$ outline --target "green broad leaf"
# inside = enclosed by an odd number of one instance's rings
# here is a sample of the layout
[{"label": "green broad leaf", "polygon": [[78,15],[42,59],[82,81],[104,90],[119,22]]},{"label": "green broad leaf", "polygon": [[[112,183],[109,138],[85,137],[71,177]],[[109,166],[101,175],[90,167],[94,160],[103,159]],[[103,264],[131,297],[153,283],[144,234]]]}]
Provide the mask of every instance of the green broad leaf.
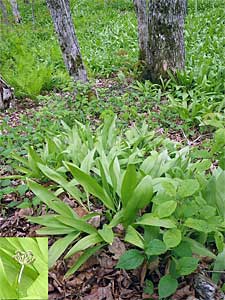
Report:
[{"label": "green broad leaf", "polygon": [[217,231],[216,231],[214,235],[216,246],[218,250],[218,252],[222,252],[223,251],[225,246],[224,245],[224,236],[221,232]]},{"label": "green broad leaf", "polygon": [[133,227],[130,224],[127,229],[125,238],[124,240],[129,243],[138,247],[142,249],[144,249],[144,241],[141,234]]},{"label": "green broad leaf", "polygon": [[144,257],[143,253],[138,250],[134,249],[133,249],[126,251],[119,259],[118,264],[117,262],[116,268],[118,268],[128,270],[135,269],[139,267],[143,262],[144,261]]},{"label": "green broad leaf", "polygon": [[66,255],[65,258],[68,258],[74,254],[78,252],[86,250],[88,248],[93,246],[98,243],[102,243],[103,241],[102,237],[99,234],[95,233],[93,234],[89,234],[91,235],[86,236],[78,241],[70,250]]},{"label": "green broad leaf", "polygon": [[182,241],[177,247],[172,250],[172,253],[177,256],[180,257],[191,257],[192,255],[192,251],[190,246],[188,242],[184,242]]},{"label": "green broad leaf", "polygon": [[180,275],[185,276],[183,275],[188,275],[192,273],[197,269],[198,265],[198,263],[199,259],[192,257],[181,257],[177,262],[177,271]]},{"label": "green broad leaf", "polygon": [[9,282],[5,271],[4,266],[2,262],[1,257],[0,258],[0,280],[1,284],[0,295],[0,299],[18,299],[16,289],[11,286],[10,282]]},{"label": "green broad leaf", "polygon": [[194,179],[186,179],[181,182],[181,184],[178,189],[178,193],[180,197],[185,198],[183,197],[188,197],[194,194],[198,191],[200,187],[198,181]]},{"label": "green broad leaf", "polygon": [[120,185],[120,180],[121,174],[120,169],[120,165],[119,161],[117,157],[115,157],[110,164],[109,168],[109,172],[112,183],[114,193],[118,190],[120,191],[121,189],[119,185]]},{"label": "green broad leaf", "polygon": [[73,228],[71,227],[64,228],[60,228],[54,227],[55,228],[47,227],[43,227],[40,229],[36,230],[36,233],[40,235],[63,235],[75,232],[77,231]]},{"label": "green broad leaf", "polygon": [[182,239],[184,240],[183,241],[188,243],[190,245],[192,252],[193,253],[203,257],[205,256],[207,257],[214,258],[215,260],[216,256],[213,253],[206,248],[200,243],[190,238],[186,237]]},{"label": "green broad leaf", "polygon": [[193,165],[193,169],[194,167],[199,173],[200,171],[200,173],[205,171],[209,169],[212,163],[211,164],[211,160],[207,159],[204,159],[200,162],[198,162]]},{"label": "green broad leaf", "polygon": [[84,172],[88,174],[89,174],[90,171],[93,163],[94,161],[94,155],[96,151],[95,147],[94,149],[90,151],[89,149],[88,153],[84,159],[81,163],[80,169]]},{"label": "green broad leaf", "polygon": [[62,224],[59,219],[59,215],[53,214],[49,215],[45,215],[37,217],[28,216],[27,218],[30,222],[38,224],[49,227],[54,228],[69,228],[69,226],[65,225]]},{"label": "green broad leaf", "polygon": [[158,287],[159,293],[159,297],[162,298],[166,298],[170,296],[175,293],[178,287],[178,283],[176,279],[175,279],[170,275],[165,275],[160,279]]},{"label": "green broad leaf", "polygon": [[224,171],[217,177],[216,182],[216,190],[215,188],[216,194],[216,203],[218,210],[219,213],[223,218],[225,221],[225,183],[225,171]]},{"label": "green broad leaf", "polygon": [[185,221],[184,225],[188,227],[196,230],[202,232],[209,233],[215,230],[215,228],[211,223],[210,225],[207,221],[198,219],[189,218]]},{"label": "green broad leaf", "polygon": [[138,210],[147,206],[151,201],[153,194],[152,181],[151,176],[147,175],[140,181],[140,182],[137,186],[133,192],[131,199],[128,201],[127,205],[124,209],[123,211],[124,223],[128,225],[131,224],[135,217]]},{"label": "green broad leaf", "polygon": [[176,224],[170,219],[166,219],[168,218],[161,219],[157,217],[150,213],[146,213],[135,223],[139,225],[144,225],[155,226],[167,228],[176,228]]},{"label": "green broad leaf", "polygon": [[217,211],[216,212],[216,207],[214,207],[207,205],[205,205],[199,209],[199,216],[200,218],[208,220],[208,218],[213,217],[215,216]]},{"label": "green broad leaf", "polygon": [[212,148],[212,152],[214,153],[222,149],[225,145],[225,128],[222,128],[218,129],[215,133],[215,142]]},{"label": "green broad leaf", "polygon": [[25,184],[21,184],[23,185],[19,185],[17,188],[18,193],[19,191],[20,196],[24,195],[27,190],[28,190],[28,186]]},{"label": "green broad leaf", "polygon": [[24,299],[30,300],[41,299],[48,299],[48,284],[47,286],[48,278],[48,270],[43,270],[36,279],[27,290],[27,297],[23,298]]},{"label": "green broad leaf", "polygon": [[155,239],[151,241],[146,245],[145,249],[145,253],[150,256],[156,255],[160,255],[166,252],[167,250],[165,243],[163,241],[156,239]]},{"label": "green broad leaf", "polygon": [[103,229],[99,229],[98,232],[98,233],[102,238],[103,240],[109,244],[112,244],[114,238],[114,234],[111,227],[109,225],[105,224],[103,225]]},{"label": "green broad leaf", "polygon": [[30,166],[28,160],[19,155],[15,154],[17,153],[13,153],[11,154],[12,158],[13,158],[18,161],[22,163],[22,164],[28,168],[29,169],[25,169],[29,172],[30,172],[29,167]]},{"label": "green broad leaf", "polygon": [[133,197],[136,198],[136,199],[138,203],[137,208],[140,209],[145,208],[150,203],[153,196],[153,191],[152,180],[151,176],[147,175],[146,175],[137,186],[134,191],[134,193]]},{"label": "green broad leaf", "polygon": [[102,163],[101,159],[98,159],[97,161],[99,165],[100,174],[103,188],[109,196],[111,195],[109,182],[108,182],[106,173]]},{"label": "green broad leaf", "polygon": [[173,248],[177,247],[180,243],[182,239],[182,235],[180,230],[176,228],[172,228],[164,232],[163,236],[163,240],[167,248]]},{"label": "green broad leaf", "polygon": [[107,114],[104,118],[104,124],[101,135],[102,143],[104,150],[105,150],[109,147],[110,149],[113,145],[113,143],[115,136],[115,125],[116,115],[112,114]]},{"label": "green broad leaf", "polygon": [[39,247],[40,251],[41,252],[43,257],[45,257],[47,252],[48,252],[48,243],[46,239],[46,237],[39,237],[35,239],[37,240],[36,241]]},{"label": "green broad leaf", "polygon": [[33,191],[36,196],[41,199],[41,201],[47,205],[50,208],[56,212],[64,216],[75,217],[76,217],[76,215],[74,211],[66,204],[57,198],[53,193],[49,191],[44,187],[34,181],[30,180],[32,179],[27,179],[28,184],[29,188]]},{"label": "green broad leaf", "polygon": [[151,280],[145,280],[144,293],[149,294],[150,295],[154,293],[154,286]]},{"label": "green broad leaf", "polygon": [[53,265],[54,265],[56,261],[63,253],[66,249],[80,234],[80,233],[75,232],[69,234],[63,238],[59,238],[50,248],[48,253],[49,257],[48,264],[50,269]]},{"label": "green broad leaf", "polygon": [[81,219],[77,219],[60,216],[57,216],[58,221],[61,222],[61,223],[69,226],[80,232],[84,232],[89,234],[96,233],[97,231],[97,229],[95,227]]},{"label": "green broad leaf", "polygon": [[225,250],[224,248],[223,252],[219,253],[216,258],[215,261],[213,269],[213,271],[215,271],[212,275],[212,280],[217,284],[221,277],[222,273],[218,273],[220,272],[224,272],[225,268]]},{"label": "green broad leaf", "polygon": [[140,167],[140,168],[146,175],[151,173],[154,168],[156,162],[158,157],[158,153],[154,153],[154,155],[150,156],[147,157],[143,162]]},{"label": "green broad leaf", "polygon": [[116,227],[118,224],[122,223],[123,219],[123,210],[118,211],[115,215],[114,213],[114,215],[111,221],[110,220],[110,224],[109,224],[111,228]]},{"label": "green broad leaf", "polygon": [[122,203],[123,207],[126,207],[128,203],[132,196],[132,195],[137,183],[137,178],[136,169],[135,165],[131,164],[129,164],[124,175],[122,183],[121,192]]},{"label": "green broad leaf", "polygon": [[172,200],[171,201],[167,201],[161,204],[157,207],[156,212],[159,217],[159,218],[163,218],[168,217],[173,214],[173,213],[176,209],[177,205],[177,202]]},{"label": "green broad leaf", "polygon": [[86,250],[77,260],[73,265],[67,272],[65,275],[65,278],[68,277],[76,272],[88,259],[104,246],[105,246],[104,244],[100,244],[100,245],[95,246]]},{"label": "green broad leaf", "polygon": [[28,150],[28,159],[29,167],[32,171],[33,176],[37,178],[40,177],[41,173],[38,166],[38,163],[43,163],[41,159],[32,147],[29,147]]},{"label": "green broad leaf", "polygon": [[57,183],[73,197],[81,206],[85,206],[84,205],[81,199],[81,193],[77,187],[71,185],[71,183],[66,180],[62,175],[54,170],[53,170],[47,166],[40,164],[38,164],[38,166],[44,175],[50,179]]},{"label": "green broad leaf", "polygon": [[72,163],[64,162],[65,165],[70,171],[76,180],[91,194],[95,196],[100,200],[101,200],[104,205],[108,208],[114,211],[115,211],[115,209],[113,201],[107,193],[98,183],[94,178],[87,174],[82,171]]}]

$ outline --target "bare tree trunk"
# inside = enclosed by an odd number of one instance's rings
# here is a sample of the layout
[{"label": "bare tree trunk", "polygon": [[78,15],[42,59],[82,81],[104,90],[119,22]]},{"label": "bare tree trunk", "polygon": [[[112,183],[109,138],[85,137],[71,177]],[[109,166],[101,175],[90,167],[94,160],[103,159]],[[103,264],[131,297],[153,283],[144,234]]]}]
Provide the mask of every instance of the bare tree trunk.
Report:
[{"label": "bare tree trunk", "polygon": [[14,100],[14,95],[13,90],[14,92],[13,88],[12,88],[3,80],[1,76],[0,77],[0,110],[4,110],[10,107],[10,102]]},{"label": "bare tree trunk", "polygon": [[[150,53],[146,56],[145,67],[143,75],[143,79],[149,79],[153,82],[159,82],[161,78],[168,78],[168,70],[176,74],[176,70],[180,70],[184,68],[185,60],[184,37],[184,20],[186,8],[186,0],[149,0],[148,25],[148,42],[146,50],[140,50],[145,53]],[[142,0],[138,0],[141,6]],[[138,33],[142,32],[140,29]]]},{"label": "bare tree trunk", "polygon": [[72,19],[69,4],[69,0],[46,0],[48,6],[52,17],[56,33],[57,33],[58,37],[65,64],[68,70],[69,74],[73,77],[75,81],[79,80],[83,82],[87,82],[87,75],[85,67],[84,67],[81,54]]},{"label": "bare tree trunk", "polygon": [[3,2],[3,0],[0,0],[0,8],[2,12],[2,18],[4,23],[6,24],[10,23],[8,21],[8,17],[7,10]]},{"label": "bare tree trunk", "polygon": [[134,0],[134,5],[136,12],[138,23],[138,29],[139,49],[139,57],[140,61],[146,61],[146,60],[149,55],[148,40],[149,40],[148,29],[148,18],[147,5],[146,0]]},{"label": "bare tree trunk", "polygon": [[12,8],[12,10],[14,17],[16,23],[21,23],[22,20],[19,12],[18,5],[16,0],[9,0]]}]

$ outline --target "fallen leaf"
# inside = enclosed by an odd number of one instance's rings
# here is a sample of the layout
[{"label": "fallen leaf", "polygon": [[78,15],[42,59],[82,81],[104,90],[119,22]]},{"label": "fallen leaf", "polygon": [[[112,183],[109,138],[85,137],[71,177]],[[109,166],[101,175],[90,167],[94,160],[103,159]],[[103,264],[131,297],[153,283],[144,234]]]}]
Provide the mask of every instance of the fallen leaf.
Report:
[{"label": "fallen leaf", "polygon": [[126,250],[125,245],[118,237],[115,237],[113,241],[112,245],[109,245],[108,248],[111,253],[114,254],[113,258],[117,260],[118,260],[123,253],[125,253]]}]

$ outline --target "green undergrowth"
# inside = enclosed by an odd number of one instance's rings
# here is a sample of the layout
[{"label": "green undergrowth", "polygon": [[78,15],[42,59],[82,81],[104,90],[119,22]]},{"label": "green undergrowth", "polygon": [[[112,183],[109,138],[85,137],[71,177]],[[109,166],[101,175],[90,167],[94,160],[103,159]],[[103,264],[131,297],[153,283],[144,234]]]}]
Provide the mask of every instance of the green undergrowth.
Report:
[{"label": "green undergrowth", "polygon": [[[126,250],[117,263],[116,268],[129,270],[139,268],[144,262],[147,268],[146,275],[146,291],[150,296],[154,291],[152,273],[147,270],[155,262],[163,275],[154,284],[158,286],[159,299],[167,298],[175,292],[183,276],[193,273],[201,262],[201,258],[206,256],[211,259],[212,280],[220,286],[220,271],[224,269],[224,257],[225,207],[224,202],[225,156],[218,157],[219,166],[215,167],[213,158],[225,145],[225,130],[220,128],[215,135],[215,143],[207,157],[197,157],[195,150],[156,135],[145,123],[140,127],[133,127],[122,131],[117,125],[116,116],[110,113],[104,115],[104,122],[94,128],[76,121],[72,128],[63,122],[60,133],[51,135],[37,152],[33,147],[28,147],[26,157],[12,154],[17,163],[17,171],[27,178],[27,184],[39,200],[38,205],[45,204],[49,209],[46,215],[27,217],[30,222],[43,226],[36,231],[40,235],[56,235],[60,237],[49,249],[49,265],[50,269],[63,254],[64,260],[77,253],[82,253],[78,260],[66,271],[66,277],[75,273],[89,257],[112,244],[114,239],[118,237],[126,242]],[[61,200],[66,195],[86,212],[81,218],[69,205]],[[99,217],[99,225],[95,226],[89,221],[94,217]],[[124,229],[118,234],[116,228],[120,225]],[[42,184],[47,181],[47,186]]]},{"label": "green undergrowth", "polygon": [[[44,0],[35,1],[34,8],[36,17],[35,24],[32,23],[30,7],[21,0],[19,4],[23,21],[21,25],[1,26],[1,35],[3,41],[0,45],[0,55],[1,73],[10,84],[15,87],[16,95],[20,97],[28,96],[34,98],[42,92],[47,90],[68,88],[72,85],[65,69],[56,37],[54,33],[52,22]],[[108,77],[113,74],[121,72],[127,77],[137,77],[139,66],[137,62],[138,56],[137,23],[132,1],[126,0],[107,1],[99,0],[91,1],[83,0],[81,1],[71,1],[71,7],[77,34],[85,64],[88,70],[89,77]],[[186,72],[179,76],[179,85],[185,86],[187,90],[195,88],[204,93],[213,93],[220,97],[224,90],[224,26],[223,21],[224,1],[218,0],[213,2],[209,1],[189,1],[189,12],[187,16],[185,31],[186,53]]]},{"label": "green undergrowth", "polygon": [[[157,283],[160,300],[167,298],[175,292],[182,277],[194,272],[200,263],[202,256],[209,256],[213,262],[210,266],[213,281],[220,286],[220,273],[224,268],[224,256],[225,208],[224,204],[225,156],[225,114],[224,1],[188,0],[189,6],[185,30],[186,56],[186,72],[179,72],[176,79],[171,75],[169,80],[158,85],[137,80],[139,75],[137,32],[137,24],[132,2],[128,0],[104,1],[71,1],[71,9],[84,61],[87,67],[90,80],[88,85],[74,84],[66,72],[45,1],[34,1],[36,20],[33,25],[30,8],[21,0],[19,4],[23,20],[21,25],[0,26],[1,33],[0,56],[1,74],[15,89],[16,95],[25,106],[24,110],[15,114],[13,108],[0,117],[0,180],[0,209],[5,212],[15,206],[19,208],[36,207],[40,213],[42,203],[48,207],[47,216],[29,217],[31,222],[43,225],[38,234],[61,236],[50,248],[49,268],[64,254],[65,260],[77,252],[84,252],[65,276],[70,276],[92,255],[101,249],[109,246],[117,235],[116,226],[123,224],[123,238],[128,249],[119,261],[116,267],[129,270],[143,264],[150,265],[157,261],[163,276]],[[77,216],[74,210],[60,199],[66,195],[87,213],[82,217]],[[151,295],[154,288],[150,272],[146,272],[145,292]],[[96,229],[89,221],[94,217],[100,218],[100,224]],[[33,99],[33,108],[26,108],[25,96]],[[4,202],[8,194],[14,195],[18,201]],[[35,195],[33,199],[27,194],[31,189]],[[96,78],[101,79],[100,87],[96,87]],[[11,180],[21,180],[18,185]]]}]

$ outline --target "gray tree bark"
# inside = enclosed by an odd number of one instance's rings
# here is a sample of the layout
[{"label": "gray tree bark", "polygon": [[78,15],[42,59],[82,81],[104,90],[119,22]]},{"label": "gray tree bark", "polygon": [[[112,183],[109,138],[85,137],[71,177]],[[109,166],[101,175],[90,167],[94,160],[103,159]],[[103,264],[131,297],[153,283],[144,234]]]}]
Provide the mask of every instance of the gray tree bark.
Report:
[{"label": "gray tree bark", "polygon": [[[148,16],[147,23],[147,37],[145,32],[139,29],[139,36],[140,34],[146,35],[138,38],[146,41],[138,44],[144,47],[139,49],[141,53],[147,53],[144,68],[143,78],[151,80],[153,82],[160,82],[160,78],[164,79],[168,78],[168,70],[175,74],[177,70],[183,69],[185,64],[184,32],[184,20],[186,9],[186,0],[149,0]],[[145,0],[136,0],[140,6],[144,7],[142,3]],[[147,6],[145,2],[145,11]],[[147,49],[144,49],[145,45]]]},{"label": "gray tree bark", "polygon": [[81,54],[72,19],[69,4],[69,0],[46,0],[49,9],[51,14],[55,29],[57,34],[64,60],[65,64],[70,75],[77,81],[87,82],[87,75],[86,70],[83,63]]},{"label": "gray tree bark", "polygon": [[148,31],[148,18],[147,5],[146,0],[134,0],[134,5],[137,17],[138,23],[138,30],[139,50],[139,59],[142,61],[146,61],[146,60],[149,55],[148,40],[149,40]]},{"label": "gray tree bark", "polygon": [[7,110],[5,109],[9,108],[10,104],[14,99],[14,92],[13,88],[8,85],[3,79],[0,75],[0,110]]},{"label": "gray tree bark", "polygon": [[20,14],[18,7],[17,1],[15,0],[9,0],[12,8],[12,10],[14,17],[16,23],[21,23],[22,20]]},{"label": "gray tree bark", "polygon": [[2,12],[2,19],[5,24],[8,24],[8,17],[7,10],[5,6],[3,1],[1,0],[0,1],[0,8]]}]

